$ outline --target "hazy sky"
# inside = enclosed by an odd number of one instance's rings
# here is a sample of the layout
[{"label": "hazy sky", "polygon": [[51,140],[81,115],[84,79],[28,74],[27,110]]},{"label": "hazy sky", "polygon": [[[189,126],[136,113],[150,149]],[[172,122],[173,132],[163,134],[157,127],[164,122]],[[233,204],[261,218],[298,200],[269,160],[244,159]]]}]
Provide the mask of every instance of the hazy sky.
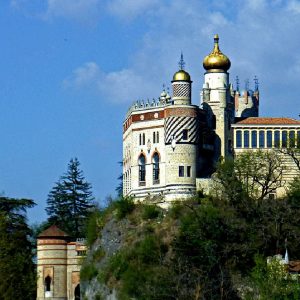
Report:
[{"label": "hazy sky", "polygon": [[78,157],[87,180],[92,183],[94,195],[101,202],[110,194],[114,195],[118,176],[121,170],[117,163],[122,159],[122,121],[129,105],[137,99],[158,98],[164,83],[169,86],[173,73],[177,71],[180,52],[183,51],[187,70],[191,75],[193,82],[193,104],[199,104],[199,94],[203,81],[202,58],[212,50],[213,36],[217,32],[220,37],[220,48],[231,59],[232,65],[230,70],[231,82],[238,74],[242,88],[247,78],[252,86],[254,74],[260,79],[260,116],[284,116],[297,118],[300,111],[299,99],[300,87],[300,1],[294,0],[208,1],[194,0],[1,0],[0,5],[0,31],[1,35],[0,58],[0,191],[11,197],[27,197],[35,200],[38,205],[29,212],[30,222],[43,221],[46,217],[44,209],[48,193],[58,179],[66,170],[69,160],[73,157]]}]

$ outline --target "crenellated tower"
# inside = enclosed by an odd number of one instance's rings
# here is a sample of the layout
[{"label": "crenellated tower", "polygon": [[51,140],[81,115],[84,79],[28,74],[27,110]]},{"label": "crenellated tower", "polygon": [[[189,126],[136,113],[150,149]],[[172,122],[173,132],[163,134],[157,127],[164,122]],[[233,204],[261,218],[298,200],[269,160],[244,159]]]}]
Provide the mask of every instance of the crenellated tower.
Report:
[{"label": "crenellated tower", "polygon": [[204,58],[203,66],[206,71],[204,75],[204,82],[201,94],[202,107],[207,112],[208,125],[215,132],[214,153],[214,161],[218,160],[220,156],[225,157],[231,155],[232,147],[232,140],[231,125],[234,121],[234,115],[233,90],[232,85],[229,84],[229,75],[228,71],[231,65],[230,59],[219,50],[219,39],[218,35],[214,35],[214,47],[212,52]]},{"label": "crenellated tower", "polygon": [[235,117],[240,118],[254,117],[258,117],[259,113],[259,95],[258,80],[256,76],[255,75],[254,81],[255,85],[253,90],[249,88],[249,82],[247,79],[245,82],[245,86],[244,90],[240,91],[238,82],[238,78],[236,79],[237,83],[237,85],[236,90],[234,94],[235,110]]}]

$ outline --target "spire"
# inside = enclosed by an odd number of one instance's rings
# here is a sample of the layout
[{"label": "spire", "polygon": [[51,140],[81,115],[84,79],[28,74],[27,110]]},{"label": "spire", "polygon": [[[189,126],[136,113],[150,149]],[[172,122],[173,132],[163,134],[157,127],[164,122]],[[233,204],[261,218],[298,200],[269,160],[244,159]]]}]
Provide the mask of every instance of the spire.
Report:
[{"label": "spire", "polygon": [[185,66],[185,62],[183,57],[183,53],[181,51],[181,55],[180,60],[178,64],[179,66],[179,70],[184,70]]},{"label": "spire", "polygon": [[239,78],[237,75],[235,79],[236,83],[236,90],[239,91],[239,85],[240,83]]},{"label": "spire", "polygon": [[254,77],[255,91],[258,91],[259,88],[259,84],[257,76],[255,75]]}]

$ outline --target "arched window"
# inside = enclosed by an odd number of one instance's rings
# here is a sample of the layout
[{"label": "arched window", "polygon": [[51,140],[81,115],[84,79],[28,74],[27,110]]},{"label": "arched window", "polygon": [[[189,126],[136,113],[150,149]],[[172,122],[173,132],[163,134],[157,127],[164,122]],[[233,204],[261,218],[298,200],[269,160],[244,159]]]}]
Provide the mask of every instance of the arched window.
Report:
[{"label": "arched window", "polygon": [[146,160],[144,155],[142,153],[139,157],[138,163],[139,165],[139,185],[141,186],[145,186],[146,172]]},{"label": "arched window", "polygon": [[242,134],[241,130],[237,130],[239,131],[236,131],[236,146],[237,148],[241,148],[242,146]]},{"label": "arched window", "polygon": [[256,131],[252,131],[251,134],[251,147],[253,148],[257,148],[257,131],[255,130]]},{"label": "arched window", "polygon": [[249,148],[249,132],[250,131],[246,130],[244,132],[244,148]]},{"label": "arched window", "polygon": [[51,291],[51,277],[48,275],[45,279],[45,291],[47,292]]},{"label": "arched window", "polygon": [[152,158],[153,168],[153,184],[159,184],[159,175],[160,171],[159,166],[159,157],[158,153],[155,153]]}]

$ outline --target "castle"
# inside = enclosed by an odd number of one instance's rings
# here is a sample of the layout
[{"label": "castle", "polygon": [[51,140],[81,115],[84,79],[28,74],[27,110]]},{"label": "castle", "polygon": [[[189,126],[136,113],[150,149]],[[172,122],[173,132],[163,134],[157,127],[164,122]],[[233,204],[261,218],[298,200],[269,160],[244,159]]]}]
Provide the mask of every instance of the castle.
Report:
[{"label": "castle", "polygon": [[[162,92],[158,100],[144,102],[138,101],[131,106],[123,124],[123,194],[141,200],[148,196],[156,197],[161,200],[162,205],[178,198],[186,198],[194,195],[197,190],[207,189],[211,181],[210,177],[215,170],[216,162],[222,157],[232,156],[242,151],[261,149],[268,150],[279,146],[286,147],[289,140],[296,139],[300,142],[300,121],[288,118],[271,118],[259,117],[259,91],[257,79],[255,77],[255,87],[252,91],[248,86],[242,91],[230,84],[228,71],[231,65],[229,58],[220,51],[219,44],[219,37],[215,34],[214,41],[214,47],[211,53],[204,58],[203,65],[205,70],[203,87],[200,93],[201,102],[200,106],[192,104],[191,94],[192,82],[190,75],[184,68],[184,63],[182,54],[178,70],[173,76],[172,85],[172,98],[166,91]],[[293,178],[297,172],[292,162],[286,159],[289,171],[287,179]]]}]

